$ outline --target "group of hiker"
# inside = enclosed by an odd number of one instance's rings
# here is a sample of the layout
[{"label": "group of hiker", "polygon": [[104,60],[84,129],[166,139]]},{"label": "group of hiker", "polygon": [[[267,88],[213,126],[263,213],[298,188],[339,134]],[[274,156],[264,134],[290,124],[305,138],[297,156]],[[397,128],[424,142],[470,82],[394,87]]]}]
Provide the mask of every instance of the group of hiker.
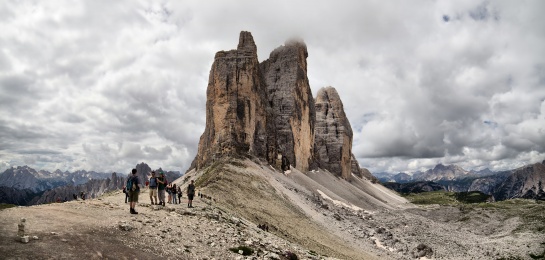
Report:
[{"label": "group of hiker", "polygon": [[[156,172],[152,170],[151,177],[145,183],[149,188],[149,196],[152,205],[160,205],[165,206],[165,203],[174,204],[180,204],[183,193],[181,188],[175,184],[170,184],[162,171],[156,177]],[[140,190],[141,183],[137,174],[137,169],[132,169],[132,173],[127,180],[127,184],[123,187],[123,191],[126,195],[125,199],[125,203],[130,202],[130,214],[138,214],[135,209],[136,204],[138,201],[138,197]],[[189,209],[193,207],[192,203],[195,193],[195,187],[194,182],[192,179],[187,188],[188,204]],[[168,197],[165,196],[167,192]]]}]

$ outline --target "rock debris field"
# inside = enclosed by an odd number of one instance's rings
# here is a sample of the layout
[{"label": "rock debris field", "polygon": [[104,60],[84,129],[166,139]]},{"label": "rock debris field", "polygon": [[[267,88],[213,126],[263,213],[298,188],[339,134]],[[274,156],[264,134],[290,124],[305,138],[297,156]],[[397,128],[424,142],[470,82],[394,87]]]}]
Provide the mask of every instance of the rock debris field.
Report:
[{"label": "rock debris field", "polygon": [[[529,254],[538,255],[544,251],[545,234],[517,228],[523,221],[519,216],[507,217],[499,211],[478,208],[470,210],[455,206],[440,206],[436,205],[413,207],[397,210],[362,211],[343,206],[317,195],[311,196],[300,191],[301,200],[294,200],[298,207],[310,209],[316,213],[313,219],[329,233],[336,236],[348,248],[354,248],[353,252],[339,252],[339,255],[326,256],[258,228],[257,224],[224,210],[212,200],[196,198],[193,208],[187,208],[185,204],[169,205],[165,207],[149,204],[145,189],[140,196],[140,203],[137,207],[138,215],[129,214],[128,204],[124,204],[124,194],[118,191],[107,194],[98,199],[24,207],[18,207],[0,210],[0,253],[3,259],[232,259],[289,259],[295,255],[300,259],[533,259]],[[18,228],[21,218],[25,218],[25,234],[30,238],[28,243],[22,243],[18,235]],[[252,249],[252,254],[247,256],[244,247]],[[354,252],[367,252],[360,258]],[[288,190],[290,184],[284,183]]]},{"label": "rock debris field", "polygon": [[[1,235],[0,240],[2,259],[159,259],[193,259],[252,259],[257,256],[261,259],[284,259],[292,253],[303,259],[320,259],[325,257],[304,249],[260,229],[252,223],[230,215],[208,204],[198,198],[194,202],[194,208],[187,208],[185,204],[168,204],[164,207],[142,202],[136,209],[140,214],[134,215],[129,214],[129,205],[124,203],[124,193],[114,192],[98,199],[25,207],[10,208],[0,211]],[[26,218],[25,234],[31,237],[29,243],[22,243],[17,235],[18,227],[21,218]],[[245,257],[243,249],[229,250],[243,246],[254,249],[252,257]],[[146,196],[144,191],[139,200],[143,202]]]}]

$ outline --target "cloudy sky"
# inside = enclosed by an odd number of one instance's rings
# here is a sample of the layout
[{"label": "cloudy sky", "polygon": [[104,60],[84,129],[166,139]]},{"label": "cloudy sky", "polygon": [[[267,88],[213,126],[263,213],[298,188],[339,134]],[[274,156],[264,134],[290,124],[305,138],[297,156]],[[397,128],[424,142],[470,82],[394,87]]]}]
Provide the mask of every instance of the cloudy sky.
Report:
[{"label": "cloudy sky", "polygon": [[545,160],[545,1],[335,1],[323,0],[301,1],[188,1],[0,1],[0,170],[15,166],[27,165],[36,169],[87,170],[127,172],[138,163],[145,162],[154,168],[185,171],[196,154],[198,139],[204,130],[206,89],[210,68],[216,51],[236,49],[240,30],[251,31],[257,45],[260,62],[266,59],[271,51],[293,37],[304,39],[308,49],[308,75],[314,95],[320,87],[333,86],[339,91],[354,132],[353,150],[361,165],[373,171],[408,172],[430,168],[439,163],[459,165],[467,169],[508,169]]}]

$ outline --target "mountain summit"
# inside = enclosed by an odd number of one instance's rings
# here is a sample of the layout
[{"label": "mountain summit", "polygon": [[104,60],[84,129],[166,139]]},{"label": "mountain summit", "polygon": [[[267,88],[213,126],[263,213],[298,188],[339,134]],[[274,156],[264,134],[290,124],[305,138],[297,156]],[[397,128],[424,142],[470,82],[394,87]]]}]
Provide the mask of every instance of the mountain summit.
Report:
[{"label": "mountain summit", "polygon": [[210,73],[207,91],[206,116],[206,128],[199,141],[198,152],[190,169],[200,169],[226,156],[254,156],[265,160],[278,169],[283,157],[295,168],[303,172],[320,168],[325,169],[345,179],[350,179],[353,172],[360,172],[352,154],[352,130],[344,111],[342,103],[336,90],[332,87],[320,89],[317,98],[313,98],[307,74],[307,47],[302,40],[291,40],[272,51],[268,59],[259,63],[257,55],[257,48],[250,32],[242,31],[240,35],[237,49],[217,52]]}]

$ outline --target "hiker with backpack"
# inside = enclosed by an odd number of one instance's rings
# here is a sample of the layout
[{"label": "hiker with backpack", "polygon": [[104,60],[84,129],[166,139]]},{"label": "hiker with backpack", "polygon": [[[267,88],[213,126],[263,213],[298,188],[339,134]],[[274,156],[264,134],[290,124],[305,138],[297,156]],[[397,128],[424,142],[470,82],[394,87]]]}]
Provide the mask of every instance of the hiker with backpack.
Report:
[{"label": "hiker with backpack", "polygon": [[172,202],[172,185],[170,184],[169,183],[166,187],[166,191],[168,195],[167,201],[170,205]]},{"label": "hiker with backpack", "polygon": [[180,205],[181,203],[181,198],[183,194],[181,187],[182,186],[178,186],[177,190],[178,202]]},{"label": "hiker with backpack", "polygon": [[177,204],[177,191],[176,184],[172,184],[171,190],[172,198],[172,204]]},{"label": "hiker with backpack", "polygon": [[167,181],[165,177],[163,172],[161,172],[159,176],[158,178],[157,176],[158,189],[159,205],[165,206],[165,188],[167,184]]},{"label": "hiker with backpack", "polygon": [[132,169],[132,175],[128,177],[126,188],[128,192],[129,196],[130,208],[130,213],[133,214],[138,214],[135,209],[136,204],[138,201],[138,197],[140,190],[140,181],[137,175],[137,169]]},{"label": "hiker with backpack", "polygon": [[[158,205],[157,193],[157,177],[154,175],[156,174],[155,171],[151,171],[151,176],[149,180],[149,194],[151,202],[151,205]],[[155,203],[154,201],[155,198]]]},{"label": "hiker with backpack", "polygon": [[127,191],[126,186],[123,186],[123,190],[122,191],[125,195],[125,203],[127,203],[129,199],[129,195]]},{"label": "hiker with backpack", "polygon": [[192,201],[194,197],[195,193],[195,189],[194,180],[191,180],[191,182],[188,186],[187,190],[188,200],[188,208],[193,208],[192,203]]}]

